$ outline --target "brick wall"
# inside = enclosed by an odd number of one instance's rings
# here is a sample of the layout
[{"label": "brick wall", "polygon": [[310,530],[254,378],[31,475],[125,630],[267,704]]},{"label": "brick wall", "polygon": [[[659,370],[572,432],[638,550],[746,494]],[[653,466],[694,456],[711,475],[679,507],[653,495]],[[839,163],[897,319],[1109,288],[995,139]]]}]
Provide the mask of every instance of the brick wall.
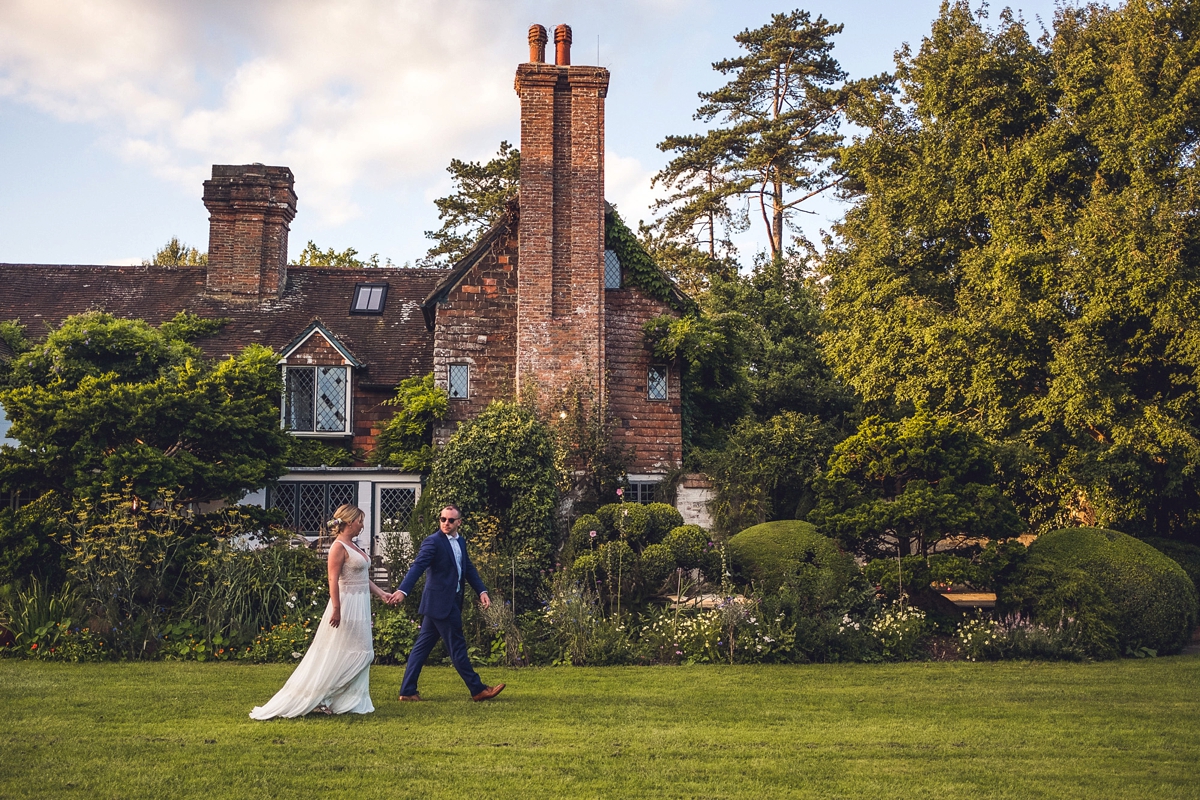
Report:
[{"label": "brick wall", "polygon": [[617,439],[635,451],[628,470],[633,473],[661,473],[679,466],[682,454],[682,421],[678,365],[668,365],[668,400],[655,402],[648,398],[647,385],[648,369],[654,362],[645,342],[642,326],[645,321],[673,311],[666,304],[646,296],[636,289],[626,288],[606,291],[605,351],[607,355],[608,397],[610,413],[620,422],[616,431]]},{"label": "brick wall", "polygon": [[451,399],[447,423],[435,429],[434,440],[443,445],[458,423],[476,415],[495,399],[511,400],[515,395],[515,369],[517,357],[518,257],[517,232],[513,224],[493,244],[490,251],[466,275],[437,308],[433,359],[435,380],[440,387],[448,389],[448,367],[452,364],[468,364],[470,373],[469,396],[464,400]]},{"label": "brick wall", "polygon": [[286,167],[255,165],[213,165],[212,179],[205,181],[203,200],[210,213],[210,234],[208,254],[207,289],[211,292],[250,300],[280,296],[286,284],[289,225],[297,212],[293,173]]},{"label": "brick wall", "polygon": [[520,254],[519,292],[521,300],[517,310],[516,389],[533,382],[546,402],[580,381],[596,396],[604,396],[603,278],[604,190],[604,103],[610,74],[603,68],[529,63],[518,66],[515,88],[521,99]]}]

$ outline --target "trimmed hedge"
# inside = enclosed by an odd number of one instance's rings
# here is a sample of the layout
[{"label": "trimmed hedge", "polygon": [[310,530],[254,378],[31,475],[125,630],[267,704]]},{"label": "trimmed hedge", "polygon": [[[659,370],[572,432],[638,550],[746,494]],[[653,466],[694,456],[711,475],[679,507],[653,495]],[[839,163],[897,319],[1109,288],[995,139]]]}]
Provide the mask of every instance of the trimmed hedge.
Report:
[{"label": "trimmed hedge", "polygon": [[1120,532],[1097,528],[1074,528],[1054,531],[1041,536],[1029,547],[1030,564],[1044,561],[1059,567],[1082,570],[1092,577],[1115,609],[1115,626],[1120,650],[1128,654],[1144,647],[1162,654],[1177,653],[1188,643],[1200,610],[1195,587],[1186,573],[1177,563],[1146,543]]},{"label": "trimmed hedge", "polygon": [[731,538],[727,548],[734,574],[744,582],[758,584],[765,592],[775,592],[784,585],[801,579],[802,583],[823,595],[837,596],[858,572],[853,559],[841,551],[833,540],[820,534],[811,523],[797,520],[788,520],[765,523],[750,527]]}]

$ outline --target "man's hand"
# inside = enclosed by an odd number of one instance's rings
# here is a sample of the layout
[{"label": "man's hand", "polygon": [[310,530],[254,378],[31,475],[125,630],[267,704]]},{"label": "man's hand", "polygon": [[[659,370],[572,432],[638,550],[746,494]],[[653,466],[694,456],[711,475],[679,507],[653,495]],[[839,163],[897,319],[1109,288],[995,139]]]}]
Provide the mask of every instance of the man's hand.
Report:
[{"label": "man's hand", "polygon": [[485,590],[485,592],[481,593],[479,597],[480,604],[483,609],[486,609],[490,607],[490,599],[488,594]]},{"label": "man's hand", "polygon": [[406,594],[398,589],[390,595],[386,601],[391,605],[395,605],[403,601]]}]

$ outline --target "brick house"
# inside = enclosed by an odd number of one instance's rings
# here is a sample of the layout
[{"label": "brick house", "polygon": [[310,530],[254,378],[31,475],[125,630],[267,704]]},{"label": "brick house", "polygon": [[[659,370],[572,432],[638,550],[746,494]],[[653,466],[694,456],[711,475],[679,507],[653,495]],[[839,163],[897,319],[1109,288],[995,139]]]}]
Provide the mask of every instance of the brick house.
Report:
[{"label": "brick house", "polygon": [[[550,412],[568,391],[606,404],[618,422],[617,435],[634,453],[629,469],[635,499],[647,499],[654,483],[679,466],[682,450],[678,365],[654,362],[642,336],[642,323],[661,314],[678,314],[686,301],[675,288],[661,298],[641,289],[605,245],[607,224],[613,223],[604,200],[604,106],[609,76],[605,68],[570,65],[570,29],[564,25],[555,30],[556,64],[545,63],[546,29],[530,28],[530,62],[517,66],[516,89],[521,101],[521,166],[519,199],[464,259],[449,269],[336,269],[288,265],[288,228],[298,208],[290,169],[263,165],[214,166],[202,197],[211,219],[207,267],[133,267],[0,264],[0,320],[20,319],[34,339],[72,314],[94,309],[158,324],[182,311],[229,320],[218,334],[199,343],[209,357],[226,356],[253,342],[276,349],[285,385],[280,421],[292,434],[351,446],[369,454],[391,409],[384,405],[402,379],[432,373],[451,398],[448,424],[434,432],[438,442],[492,401],[532,391]],[[298,467],[243,501],[283,508],[297,531],[311,536],[339,503],[355,502],[366,511],[371,546],[390,520],[405,519],[420,493],[421,476],[383,467]]]}]

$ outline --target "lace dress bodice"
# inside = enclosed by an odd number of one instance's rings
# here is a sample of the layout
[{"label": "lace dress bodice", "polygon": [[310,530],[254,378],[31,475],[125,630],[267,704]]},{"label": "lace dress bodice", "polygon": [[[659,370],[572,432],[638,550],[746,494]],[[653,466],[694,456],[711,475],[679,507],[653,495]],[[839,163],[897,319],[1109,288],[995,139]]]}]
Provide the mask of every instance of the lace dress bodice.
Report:
[{"label": "lace dress bodice", "polygon": [[346,557],[342,565],[338,580],[339,590],[342,595],[364,593],[369,593],[369,563],[364,556],[352,547],[344,547]]}]

